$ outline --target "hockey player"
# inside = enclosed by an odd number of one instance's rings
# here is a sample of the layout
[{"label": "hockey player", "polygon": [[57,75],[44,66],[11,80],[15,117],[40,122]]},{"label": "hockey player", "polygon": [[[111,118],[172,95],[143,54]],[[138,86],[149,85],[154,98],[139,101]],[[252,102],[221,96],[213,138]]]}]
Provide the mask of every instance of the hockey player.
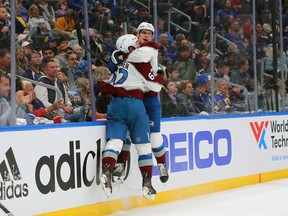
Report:
[{"label": "hockey player", "polygon": [[[150,91],[146,93],[143,101],[145,106],[146,111],[149,117],[150,123],[150,135],[152,150],[153,154],[156,159],[159,172],[159,175],[161,182],[166,183],[169,177],[166,166],[166,152],[162,137],[160,133],[161,107],[157,92]],[[136,65],[135,67],[141,72],[145,64],[150,64],[152,68],[152,73],[150,74],[156,77],[160,77],[157,75],[158,65],[158,45],[152,41],[154,36],[154,28],[152,24],[146,22],[142,22],[137,29],[137,33],[138,43],[141,47],[129,54],[127,62],[132,62]],[[113,173],[113,177],[114,181],[119,182],[123,182],[125,175],[125,164],[128,159],[129,155],[129,141],[123,147],[122,151],[119,156],[118,160]],[[115,63],[119,65],[119,62]]]},{"label": "hockey player", "polygon": [[[110,82],[112,85],[107,84],[106,88],[113,96],[108,109],[107,118],[106,136],[108,141],[103,152],[101,183],[104,190],[109,197],[112,192],[112,172],[117,160],[119,153],[122,149],[123,143],[126,140],[127,128],[130,133],[131,140],[135,145],[138,155],[138,163],[143,180],[142,182],[143,196],[151,200],[155,199],[156,192],[151,183],[152,175],[152,167],[153,163],[152,158],[152,151],[149,138],[150,129],[149,126],[149,119],[146,113],[143,102],[144,94],[147,90],[152,90],[158,92],[161,90],[161,86],[157,82],[152,82],[155,78],[151,72],[151,64],[142,64],[143,69],[140,73],[133,64],[125,60],[118,68],[118,69],[112,76]],[[137,39],[134,35],[126,35],[125,40],[126,44],[128,44],[127,49],[135,48]],[[112,61],[116,65],[119,61],[117,51],[112,54],[110,61]]]}]

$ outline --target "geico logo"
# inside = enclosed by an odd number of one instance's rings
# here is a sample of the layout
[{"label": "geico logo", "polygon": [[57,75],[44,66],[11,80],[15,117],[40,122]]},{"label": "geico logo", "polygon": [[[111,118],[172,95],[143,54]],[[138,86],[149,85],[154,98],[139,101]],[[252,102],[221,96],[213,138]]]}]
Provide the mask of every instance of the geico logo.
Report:
[{"label": "geico logo", "polygon": [[[35,176],[36,184],[38,188],[41,193],[46,194],[50,192],[55,192],[57,183],[62,190],[66,191],[70,189],[73,189],[82,187],[82,182],[87,187],[91,186],[95,178],[95,169],[91,172],[87,172],[92,170],[86,167],[93,167],[92,165],[96,163],[95,161],[96,153],[92,151],[87,152],[84,158],[83,162],[81,161],[80,146],[80,141],[76,141],[74,147],[74,141],[69,141],[69,154],[62,154],[57,161],[54,155],[46,156],[41,157],[37,163],[35,172]],[[100,148],[100,144],[101,140],[99,139],[97,142],[97,148]],[[96,156],[100,158],[100,154]],[[96,162],[101,161],[97,159]]]},{"label": "geico logo", "polygon": [[209,131],[200,131],[194,134],[192,132],[188,133],[169,134],[169,137],[162,135],[163,137],[165,147],[169,147],[169,152],[167,152],[167,157],[166,159],[170,172],[179,172],[187,170],[210,168],[214,164],[218,166],[223,166],[228,164],[231,162],[232,154],[232,144],[230,131],[226,129],[221,129],[223,130],[218,130],[213,133]]},{"label": "geico logo", "polygon": [[10,182],[0,182],[0,200],[10,199],[24,197],[28,196],[28,184],[24,183],[25,184],[15,184],[15,186],[13,181],[8,181]]}]

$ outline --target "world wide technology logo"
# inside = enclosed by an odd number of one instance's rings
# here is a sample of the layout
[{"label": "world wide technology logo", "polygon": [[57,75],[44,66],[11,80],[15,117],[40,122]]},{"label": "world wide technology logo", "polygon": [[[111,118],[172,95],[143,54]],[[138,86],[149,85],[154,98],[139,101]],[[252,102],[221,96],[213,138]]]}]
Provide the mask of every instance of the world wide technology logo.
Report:
[{"label": "world wide technology logo", "polygon": [[258,148],[261,149],[261,148],[266,149],[267,149],[267,145],[265,141],[265,137],[267,129],[269,122],[270,121],[262,121],[260,122],[251,122],[249,123],[252,130],[254,136],[258,144]]}]

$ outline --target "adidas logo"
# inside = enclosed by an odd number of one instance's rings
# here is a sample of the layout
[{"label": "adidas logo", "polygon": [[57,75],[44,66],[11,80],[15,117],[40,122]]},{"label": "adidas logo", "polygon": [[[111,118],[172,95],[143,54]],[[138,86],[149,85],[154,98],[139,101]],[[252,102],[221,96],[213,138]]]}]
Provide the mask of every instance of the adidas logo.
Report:
[{"label": "adidas logo", "polygon": [[6,160],[4,159],[0,164],[0,174],[2,179],[0,181],[0,200],[12,199],[15,198],[26,197],[28,194],[28,184],[26,183],[15,184],[15,180],[17,182],[22,179],[20,171],[14,155],[14,153],[11,147],[10,147],[5,154],[6,156]]}]

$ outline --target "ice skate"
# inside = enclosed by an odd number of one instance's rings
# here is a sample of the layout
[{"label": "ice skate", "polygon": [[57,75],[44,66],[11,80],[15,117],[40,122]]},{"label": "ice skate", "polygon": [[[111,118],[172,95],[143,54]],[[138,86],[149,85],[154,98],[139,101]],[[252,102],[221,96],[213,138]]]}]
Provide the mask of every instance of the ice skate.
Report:
[{"label": "ice skate", "polygon": [[112,178],[113,182],[119,183],[123,183],[124,181],[124,180],[126,173],[125,171],[126,165],[125,163],[116,163],[116,164],[113,171],[112,175],[113,179]]},{"label": "ice skate", "polygon": [[164,183],[168,181],[169,177],[168,172],[166,166],[166,164],[158,163],[160,164],[157,164],[159,172],[159,177],[161,182]]},{"label": "ice skate", "polygon": [[108,169],[109,165],[110,164],[105,164],[104,167],[103,172],[101,176],[101,184],[103,189],[107,196],[108,197],[110,197],[112,193],[112,174],[110,170]]},{"label": "ice skate", "polygon": [[146,173],[145,175],[144,173],[143,178],[142,187],[143,195],[144,197],[150,200],[155,200],[156,195],[157,193],[155,189],[153,187],[151,183],[151,178],[148,178]]}]

